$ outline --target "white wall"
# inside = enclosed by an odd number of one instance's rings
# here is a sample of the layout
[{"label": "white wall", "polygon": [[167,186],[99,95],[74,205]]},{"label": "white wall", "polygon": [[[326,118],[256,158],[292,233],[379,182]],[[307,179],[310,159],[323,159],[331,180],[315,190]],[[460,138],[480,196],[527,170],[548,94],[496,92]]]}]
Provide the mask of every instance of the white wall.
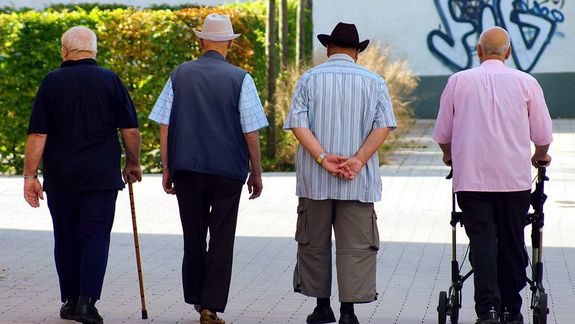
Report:
[{"label": "white wall", "polygon": [[[449,46],[438,36],[432,36],[432,45],[450,61],[461,67],[467,64],[467,52],[461,42],[462,35],[475,29],[471,23],[454,23],[446,6],[449,0],[403,0],[399,1],[385,0],[313,0],[314,40],[314,53],[317,58],[326,56],[324,49],[314,36],[320,33],[329,34],[338,21],[356,23],[360,34],[360,40],[368,39],[386,46],[390,46],[394,57],[407,59],[415,73],[425,76],[451,74],[456,68],[451,68],[443,61],[432,53],[427,42],[428,35],[434,30],[446,31],[446,25],[440,18],[438,7],[442,8],[456,43],[453,48]],[[538,1],[544,4],[534,9],[536,0],[523,0],[527,7],[541,15],[547,14],[545,19],[532,14],[520,14],[520,21],[541,27],[532,49],[526,48],[518,25],[509,20],[512,0],[501,0],[497,9],[512,37],[516,58],[524,70],[528,70],[532,73],[563,72],[575,72],[575,1],[564,0],[554,1]],[[494,15],[487,9],[480,20],[485,26],[494,25]],[[548,43],[538,58],[536,56],[547,35],[555,27]],[[467,38],[467,42],[473,48],[477,41],[477,32]],[[478,62],[473,51],[473,66],[477,66]],[[493,3],[498,1],[475,1],[475,3]],[[565,17],[563,22],[553,21],[561,16]],[[515,66],[514,59],[510,59],[507,64]]]},{"label": "white wall", "polygon": [[68,3],[66,4],[86,3],[117,4],[122,4],[143,7],[149,6],[155,4],[163,4],[167,3],[174,5],[192,3],[200,5],[215,5],[225,3],[246,2],[250,0],[162,0],[158,1],[150,0],[0,0],[0,7],[6,6],[21,7],[28,7],[41,9],[52,4]]}]

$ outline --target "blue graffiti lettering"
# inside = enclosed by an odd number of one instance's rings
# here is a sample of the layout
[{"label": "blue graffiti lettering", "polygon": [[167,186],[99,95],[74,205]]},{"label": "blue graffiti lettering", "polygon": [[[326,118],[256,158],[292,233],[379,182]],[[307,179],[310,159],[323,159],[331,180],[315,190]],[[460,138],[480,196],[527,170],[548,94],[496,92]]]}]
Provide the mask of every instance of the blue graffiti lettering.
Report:
[{"label": "blue graffiti lettering", "polygon": [[496,25],[503,27],[510,33],[512,41],[512,57],[518,69],[528,72],[534,68],[553,36],[560,33],[556,32],[557,24],[564,22],[565,17],[562,11],[564,0],[543,0],[539,1],[521,0],[434,0],[441,22],[439,28],[430,32],[427,37],[427,45],[432,54],[453,71],[458,71],[470,68],[472,64],[475,45],[482,31],[486,28]]},{"label": "blue graffiti lettering", "polygon": [[[555,9],[550,9],[546,6],[542,6],[543,2],[533,1],[531,8],[526,0],[521,0],[519,1],[515,1],[515,6],[517,10],[521,10],[527,12],[529,12],[537,16],[544,16],[550,18],[556,22],[560,23],[564,21],[564,17],[563,13],[559,10]],[[548,1],[543,1],[548,3]]]}]

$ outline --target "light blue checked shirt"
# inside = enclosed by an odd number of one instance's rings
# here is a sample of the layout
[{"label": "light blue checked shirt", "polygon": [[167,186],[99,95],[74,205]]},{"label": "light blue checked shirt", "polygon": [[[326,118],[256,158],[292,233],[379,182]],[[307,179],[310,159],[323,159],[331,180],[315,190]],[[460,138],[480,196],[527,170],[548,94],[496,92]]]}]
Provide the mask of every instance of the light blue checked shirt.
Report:
[{"label": "light blue checked shirt", "polygon": [[[378,75],[355,63],[350,56],[343,54],[334,54],[324,63],[306,72],[299,81],[293,97],[291,106],[285,122],[284,129],[299,128],[309,128],[326,152],[344,156],[354,156],[373,129],[389,127],[395,129],[396,123],[393,109],[385,81]],[[374,154],[353,180],[346,180],[334,176],[322,168],[302,145],[298,145],[296,156],[296,196],[319,200],[329,199],[344,200],[355,200],[363,202],[373,202],[381,200],[382,183],[380,174],[378,154]]]},{"label": "light blue checked shirt", "polygon": [[[243,133],[247,133],[255,131],[268,126],[269,124],[266,117],[252,77],[247,73],[242,83],[239,106],[240,120]],[[169,78],[148,117],[148,118],[160,124],[169,125],[170,117],[174,95],[171,80]]]}]

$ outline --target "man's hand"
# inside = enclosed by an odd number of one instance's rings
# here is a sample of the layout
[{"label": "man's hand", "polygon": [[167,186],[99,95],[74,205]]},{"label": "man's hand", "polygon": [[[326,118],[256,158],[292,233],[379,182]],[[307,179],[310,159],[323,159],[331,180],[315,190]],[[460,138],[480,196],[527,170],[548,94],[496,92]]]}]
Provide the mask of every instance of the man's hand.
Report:
[{"label": "man's hand", "polygon": [[[548,144],[546,145],[535,145],[535,151],[531,159],[531,161],[532,165],[536,168],[549,166],[551,162],[551,157],[548,153],[547,155],[550,145]],[[541,164],[536,163],[539,161],[545,162]]]},{"label": "man's hand", "polygon": [[249,198],[250,199],[254,199],[259,197],[260,196],[263,189],[263,184],[261,176],[261,174],[258,174],[250,173],[247,183],[248,188],[248,192],[251,194]]},{"label": "man's hand", "polygon": [[139,181],[138,182],[142,180],[142,172],[141,168],[139,164],[126,164],[122,172],[124,183],[133,183],[137,181]]},{"label": "man's hand", "polygon": [[340,168],[342,176],[346,179],[351,180],[353,180],[355,177],[361,170],[364,165],[364,163],[358,158],[354,156],[349,158],[345,161],[339,164],[338,167]]},{"label": "man's hand", "polygon": [[36,208],[40,206],[39,199],[43,200],[44,198],[42,186],[38,179],[24,179],[24,199],[28,202],[31,207]]},{"label": "man's hand", "polygon": [[347,160],[348,158],[346,157],[333,154],[332,155],[331,153],[326,155],[321,164],[321,166],[333,175],[336,176],[343,176],[344,173],[347,173],[347,170],[340,168],[339,165]]},{"label": "man's hand", "polygon": [[443,154],[442,160],[444,164],[448,166],[452,166],[452,159],[450,154]]},{"label": "man's hand", "polygon": [[[548,167],[550,164],[552,159],[550,155],[546,153],[544,153],[538,154],[537,152],[532,156],[531,161],[532,165],[536,168],[543,167]],[[545,162],[542,164],[538,164],[538,161]]]},{"label": "man's hand", "polygon": [[162,186],[164,190],[167,194],[176,194],[175,188],[173,185],[171,174],[167,168],[163,168]]}]

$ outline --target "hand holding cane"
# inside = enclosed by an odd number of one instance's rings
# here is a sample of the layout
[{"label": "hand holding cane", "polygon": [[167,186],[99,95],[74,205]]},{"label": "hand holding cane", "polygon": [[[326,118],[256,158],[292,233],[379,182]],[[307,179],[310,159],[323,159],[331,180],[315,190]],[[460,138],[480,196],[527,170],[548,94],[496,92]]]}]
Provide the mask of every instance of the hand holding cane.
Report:
[{"label": "hand holding cane", "polygon": [[133,230],[135,249],[137,266],[140,292],[142,309],[142,319],[146,319],[148,318],[145,300],[143,280],[141,262],[140,254],[139,249],[139,242],[138,237],[136,217],[134,200],[133,191],[133,187],[131,182],[128,182],[130,203],[132,219]]}]

